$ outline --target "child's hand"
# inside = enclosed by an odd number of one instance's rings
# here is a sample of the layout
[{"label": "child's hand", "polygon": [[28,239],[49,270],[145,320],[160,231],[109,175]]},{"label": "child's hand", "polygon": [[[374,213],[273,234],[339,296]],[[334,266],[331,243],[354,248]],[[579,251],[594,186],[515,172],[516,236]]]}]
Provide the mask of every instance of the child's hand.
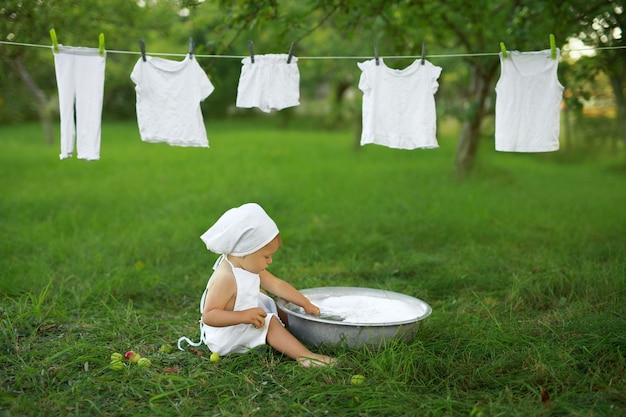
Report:
[{"label": "child's hand", "polygon": [[302,306],[302,307],[305,311],[307,314],[311,314],[317,316],[321,315],[320,314],[320,308],[315,305],[309,302],[308,304]]},{"label": "child's hand", "polygon": [[265,318],[267,314],[263,309],[259,307],[248,309],[241,312],[244,318],[243,323],[250,324],[257,328],[262,328],[265,323]]}]

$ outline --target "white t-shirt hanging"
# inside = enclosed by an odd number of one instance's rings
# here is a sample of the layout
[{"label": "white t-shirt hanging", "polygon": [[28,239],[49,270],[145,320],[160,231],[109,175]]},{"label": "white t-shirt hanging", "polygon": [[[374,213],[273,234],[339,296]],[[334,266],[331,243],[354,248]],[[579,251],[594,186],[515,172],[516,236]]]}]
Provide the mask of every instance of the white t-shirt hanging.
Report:
[{"label": "white t-shirt hanging", "polygon": [[145,62],[141,57],[136,64],[131,74],[131,79],[136,85],[136,110],[141,139],[146,142],[163,142],[174,146],[197,147],[209,147],[205,126],[200,106],[200,102],[204,100],[214,91],[214,87],[196,60],[187,55],[183,61],[174,61],[156,57],[147,56]]},{"label": "white t-shirt hanging", "polygon": [[506,59],[500,53],[501,75],[496,85],[495,136],[495,146],[497,151],[514,152],[546,152],[559,150],[560,116],[560,107],[564,88],[559,81],[557,73],[559,52],[557,48],[557,59],[552,59],[550,50],[528,52],[510,51]]},{"label": "white t-shirt hanging", "polygon": [[363,92],[361,145],[372,143],[398,149],[435,148],[439,147],[436,137],[436,112],[434,95],[438,89],[438,80],[442,69],[426,60],[422,66],[421,60],[417,60],[403,70],[392,69],[386,66],[381,57],[378,66],[374,59],[357,64],[362,72],[359,83],[359,89]]},{"label": "white t-shirt hanging", "polygon": [[255,55],[253,64],[250,57],[243,58],[237,94],[236,106],[240,108],[250,108],[257,107],[262,111],[268,113],[273,109],[279,110],[299,105],[299,91],[300,79],[297,57],[293,56],[288,64],[288,54],[267,54],[265,55]]}]

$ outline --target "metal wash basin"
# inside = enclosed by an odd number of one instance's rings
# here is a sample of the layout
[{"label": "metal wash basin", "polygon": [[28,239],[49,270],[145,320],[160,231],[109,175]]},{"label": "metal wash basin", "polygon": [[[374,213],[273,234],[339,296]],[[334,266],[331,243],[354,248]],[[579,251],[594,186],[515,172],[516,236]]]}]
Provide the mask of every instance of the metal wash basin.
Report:
[{"label": "metal wash basin", "polygon": [[304,343],[312,345],[345,343],[352,348],[364,345],[377,346],[389,339],[398,339],[409,341],[414,338],[421,322],[431,314],[432,308],[422,300],[400,293],[375,289],[356,287],[321,287],[299,291],[320,308],[321,312],[320,317],[307,314],[299,307],[282,299],[277,300],[278,308],[288,315],[289,331]]}]

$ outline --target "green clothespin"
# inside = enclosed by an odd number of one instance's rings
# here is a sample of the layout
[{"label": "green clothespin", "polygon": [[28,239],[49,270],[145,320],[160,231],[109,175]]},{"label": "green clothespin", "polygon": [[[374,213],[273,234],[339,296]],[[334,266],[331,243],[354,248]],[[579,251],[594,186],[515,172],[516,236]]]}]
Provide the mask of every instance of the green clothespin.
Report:
[{"label": "green clothespin", "polygon": [[99,38],[99,50],[100,56],[104,56],[104,45],[105,43],[104,38],[104,34],[102,33],[100,33]]},{"label": "green clothespin", "polygon": [[549,39],[550,37],[550,41],[551,55],[552,59],[555,60],[557,59],[556,49],[555,42],[555,38],[553,34],[550,34]]},{"label": "green clothespin", "polygon": [[507,51],[503,42],[500,42],[500,46],[502,54],[503,57],[506,58],[508,57],[508,55]]},{"label": "green clothespin", "polygon": [[54,52],[58,53],[59,52],[59,48],[58,43],[57,36],[54,28],[50,29],[50,35],[52,40],[54,51]]}]

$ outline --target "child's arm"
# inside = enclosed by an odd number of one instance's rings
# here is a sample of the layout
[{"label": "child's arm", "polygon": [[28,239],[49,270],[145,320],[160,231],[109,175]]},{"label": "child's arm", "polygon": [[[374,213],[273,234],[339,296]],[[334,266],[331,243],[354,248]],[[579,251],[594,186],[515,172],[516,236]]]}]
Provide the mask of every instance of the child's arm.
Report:
[{"label": "child's arm", "polygon": [[262,288],[263,287],[269,292],[277,296],[295,304],[303,308],[306,313],[320,316],[320,309],[316,306],[307,298],[290,284],[287,282],[275,276],[265,269],[259,274]]},{"label": "child's arm", "polygon": [[251,324],[258,328],[263,327],[267,313],[261,308],[255,308],[239,311],[233,311],[236,294],[236,284],[232,276],[222,275],[215,275],[210,281],[206,297],[202,316],[202,320],[205,324],[216,327],[222,327],[240,324]]}]

